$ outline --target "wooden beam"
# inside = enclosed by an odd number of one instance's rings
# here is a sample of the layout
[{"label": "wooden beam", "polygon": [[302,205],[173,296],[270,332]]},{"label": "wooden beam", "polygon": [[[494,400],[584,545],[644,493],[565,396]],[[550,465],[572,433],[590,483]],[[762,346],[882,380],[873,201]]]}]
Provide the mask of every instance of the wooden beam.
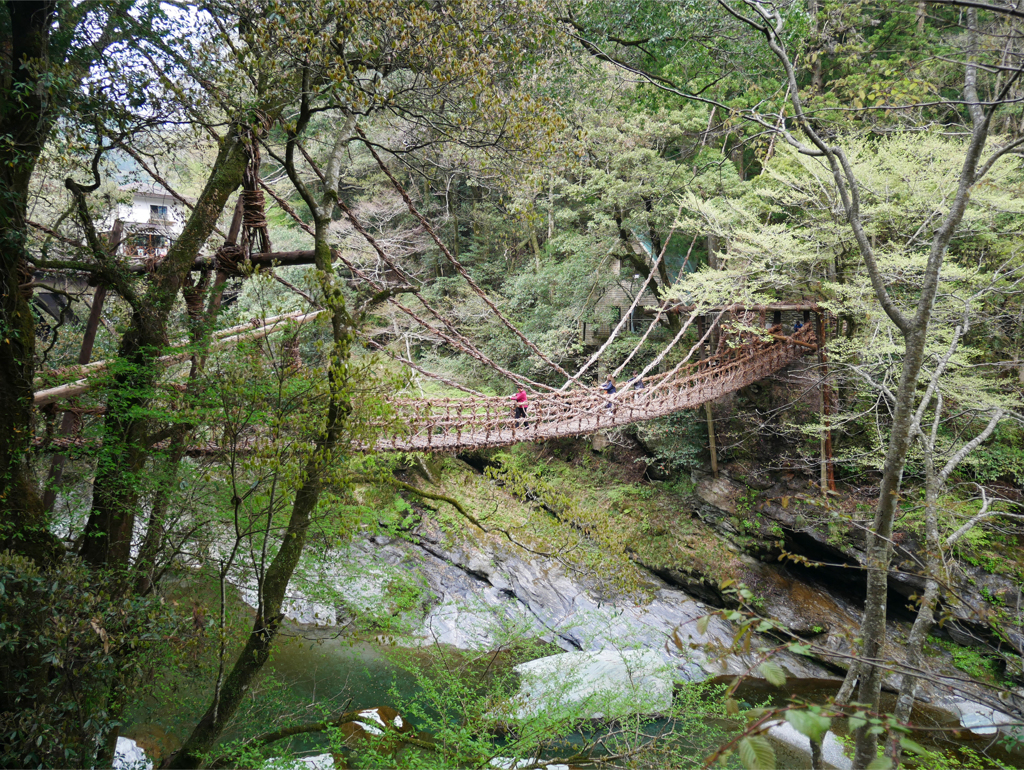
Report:
[{"label": "wooden beam", "polygon": [[243,219],[243,211],[244,207],[242,194],[238,194],[232,220],[225,241],[226,244],[233,245],[237,244],[239,234]]},{"label": "wooden beam", "polygon": [[802,341],[789,336],[774,334],[769,335],[774,339],[781,341],[792,343],[810,350],[818,350],[818,346],[814,344]]},{"label": "wooden beam", "polygon": [[[90,376],[70,383],[38,391],[34,395],[34,405],[42,406],[64,399],[79,395],[91,389],[95,383],[95,375],[107,369],[110,361],[104,360],[79,369],[87,369]],[[288,323],[302,325],[313,320],[324,311],[316,311],[303,314],[290,314],[270,319],[259,328],[220,338],[211,346],[211,350],[219,349],[243,340],[258,339],[285,328]],[[172,364],[186,360],[194,354],[192,350],[183,350],[157,358],[155,363]],[[220,333],[235,331],[231,329]]]},{"label": "wooden beam", "polygon": [[745,305],[741,303],[736,303],[727,305],[708,307],[693,305],[676,304],[666,303],[667,309],[674,311],[686,311],[691,312],[699,308],[708,312],[729,311],[765,311],[769,312],[800,311],[810,312],[820,310],[817,301],[797,301],[795,302],[782,302],[759,305]]},{"label": "wooden beam", "polygon": [[[102,314],[107,288],[105,284],[99,284],[94,291],[92,304],[77,362],[80,365],[86,365],[90,360]],[[66,463],[66,454],[57,454],[52,459],[47,481],[44,488],[43,507],[46,512],[51,511],[56,501],[57,490],[61,483],[64,467]],[[112,255],[116,253],[123,236],[123,223],[119,218],[114,224],[108,236],[107,251]],[[74,412],[66,412],[62,415],[59,436],[68,436],[73,433],[79,418]]]},{"label": "wooden beam", "polygon": [[[220,341],[232,335],[256,328],[260,324],[265,325],[275,325],[283,321],[302,318],[307,315],[306,311],[296,311],[291,313],[275,316],[253,323],[252,321],[232,327],[214,332],[212,336],[216,340]],[[108,359],[74,367],[66,367],[50,372],[55,377],[59,376],[63,378],[82,377],[107,368],[110,362]],[[33,383],[37,388],[44,383],[44,376],[37,376]],[[178,346],[182,347],[188,345],[188,341],[182,341]]]},{"label": "wooden beam", "polygon": [[[305,265],[315,264],[315,252],[310,250],[258,253],[251,254],[249,262],[255,267],[268,267],[278,264],[282,266]],[[201,255],[194,260],[191,272],[200,272],[212,269],[215,265],[215,255]],[[136,274],[142,274],[150,272],[151,268],[141,261],[130,265],[129,271]]]}]

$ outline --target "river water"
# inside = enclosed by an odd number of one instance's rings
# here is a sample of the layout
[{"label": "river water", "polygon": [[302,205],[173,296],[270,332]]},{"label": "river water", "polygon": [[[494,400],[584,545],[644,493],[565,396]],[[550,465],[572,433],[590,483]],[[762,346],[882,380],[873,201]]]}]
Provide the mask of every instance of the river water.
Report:
[{"label": "river water", "polygon": [[[485,621],[500,619],[526,620],[533,638],[547,637],[534,651],[534,658],[567,649],[604,649],[619,634],[631,634],[644,648],[661,650],[677,662],[681,678],[694,678],[695,664],[684,660],[664,642],[673,629],[689,629],[682,636],[697,642],[731,641],[732,630],[713,621],[704,635],[694,631],[694,619],[706,613],[705,607],[681,591],[656,585],[647,604],[632,599],[602,603],[589,598],[587,589],[555,566],[516,556],[502,559],[495,553],[415,549],[392,542],[357,551],[360,555],[396,565],[413,568],[427,571],[425,579],[435,597],[425,610],[419,637],[404,637],[400,647],[392,636],[357,636],[329,627],[286,623],[264,678],[267,708],[284,703],[284,724],[316,721],[339,711],[423,702],[423,683],[430,680],[441,655],[451,667],[489,660],[485,650],[493,647],[496,637],[485,630]],[[208,680],[191,692],[185,684],[169,699],[136,710],[135,723],[124,732],[157,755],[173,750],[209,703]],[[750,680],[737,691],[740,699],[752,704],[783,705],[790,696],[817,703],[826,702],[839,684],[821,668],[793,660],[788,664],[789,682],[785,688],[770,688],[761,680]],[[955,741],[989,753],[1013,767],[1024,767],[1024,755],[992,747],[992,738],[960,730]],[[925,727],[957,727],[948,712],[922,704],[913,720]],[[702,664],[724,684],[748,663],[735,657],[717,670],[709,660]],[[250,705],[249,726],[226,738],[253,734],[251,724],[277,719],[269,713],[261,717],[258,702]],[[322,751],[326,746],[323,737],[306,737],[291,744],[294,750]],[[504,672],[513,661],[509,656],[497,655],[487,675]],[[957,747],[948,741],[933,742],[927,730],[915,737],[947,752]],[[406,718],[420,729],[416,715],[408,712]],[[437,718],[440,714],[427,708],[424,715]]]}]

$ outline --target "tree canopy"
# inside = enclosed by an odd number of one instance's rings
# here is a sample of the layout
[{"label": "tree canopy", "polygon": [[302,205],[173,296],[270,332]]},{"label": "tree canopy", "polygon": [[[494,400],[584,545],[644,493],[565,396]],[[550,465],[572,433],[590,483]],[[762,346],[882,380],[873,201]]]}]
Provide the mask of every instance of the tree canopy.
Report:
[{"label": "tree canopy", "polygon": [[[448,528],[517,537],[457,498],[409,483],[410,468],[432,477],[424,457],[375,452],[380,438],[409,431],[394,400],[490,396],[521,387],[555,402],[616,372],[651,377],[756,340],[795,343],[776,306],[816,312],[817,409],[779,418],[793,462],[821,468],[820,498],[829,503],[827,465],[842,484],[878,487],[865,547],[868,589],[860,645],[834,709],[853,708],[857,767],[876,766],[877,735],[888,730],[889,754],[897,763],[915,677],[907,675],[894,721],[865,724],[851,702],[878,712],[894,531],[907,490],[921,486],[927,546],[915,655],[940,603],[946,556],[973,531],[1015,527],[1010,504],[992,499],[996,483],[1018,488],[1024,478],[1019,412],[1022,369],[1021,14],[1010,2],[851,0],[672,2],[498,0],[426,3],[397,0],[221,3],[12,0],[0,4],[0,338],[0,725],[5,766],[109,766],[127,711],[151,691],[154,660],[185,670],[198,655],[206,699],[166,767],[245,762],[279,736],[231,733],[280,637],[289,585],[309,551],[350,541],[371,526],[413,539],[414,500],[451,512]],[[685,413],[614,435],[680,478],[709,455],[717,463],[712,405],[706,423]],[[507,459],[492,462],[491,480],[512,495],[531,496],[590,545],[627,562],[631,552],[616,532]],[[442,762],[479,764],[489,737],[427,710],[434,736],[417,747]],[[713,735],[753,768],[768,756],[758,716],[740,736]],[[547,728],[568,736],[579,714],[536,723],[517,751],[537,760]],[[511,697],[512,681],[499,680],[485,705],[474,690],[459,697],[479,715]],[[254,585],[253,616],[231,619],[231,586]],[[210,581],[202,611],[177,604],[194,575]],[[795,729],[820,741],[819,711],[794,709]],[[652,742],[622,743],[623,762],[641,764]],[[667,746],[690,729],[681,708]],[[575,762],[618,750],[613,739]],[[311,723],[319,733],[343,724],[334,717]],[[740,444],[721,433],[724,458]],[[208,611],[216,638],[200,639]],[[227,735],[245,746],[231,755]]]}]

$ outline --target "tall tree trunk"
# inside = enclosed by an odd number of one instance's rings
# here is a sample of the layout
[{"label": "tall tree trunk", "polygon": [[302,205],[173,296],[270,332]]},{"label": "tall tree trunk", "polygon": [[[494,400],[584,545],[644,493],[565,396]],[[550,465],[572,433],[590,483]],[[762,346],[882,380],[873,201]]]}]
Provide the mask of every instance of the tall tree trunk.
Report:
[{"label": "tall tree trunk", "polygon": [[[967,10],[967,52],[963,91],[973,130],[949,208],[932,238],[929,256],[920,284],[920,290],[912,317],[906,317],[890,296],[861,218],[859,185],[844,149],[826,142],[805,114],[795,70],[779,34],[785,25],[778,11],[753,2],[746,5],[766,24],[759,29],[767,35],[768,44],[785,69],[795,119],[814,147],[806,150],[827,157],[849,225],[863,259],[878,302],[903,336],[905,353],[878,499],[865,561],[868,583],[861,633],[861,673],[857,700],[877,711],[884,669],[879,664],[885,637],[887,578],[891,554],[890,539],[915,409],[915,395],[942,265],[950,242],[963,217],[972,187],[995,158],[983,165],[980,160],[985,147],[995,107],[983,108],[977,94],[977,10]],[[877,756],[877,738],[866,725],[855,732],[854,768],[866,768]]]},{"label": "tall tree trunk", "polygon": [[[873,663],[881,658],[886,636],[888,573],[891,557],[891,540],[896,508],[909,445],[918,376],[923,358],[926,324],[905,337],[904,364],[883,472],[878,503],[869,536],[865,565],[867,572],[867,590],[861,628],[862,644],[860,654],[865,663],[861,669],[857,701],[878,708],[885,669]],[[856,752],[854,767],[865,768],[877,755],[877,736],[870,734],[866,725],[856,732]]]},{"label": "tall tree trunk", "polygon": [[327,235],[330,219],[314,211],[316,218],[316,242],[317,264],[324,282],[324,292],[331,314],[333,345],[328,371],[328,403],[326,424],[304,469],[280,550],[273,558],[262,583],[256,618],[247,642],[210,706],[180,750],[164,766],[172,768],[192,768],[198,766],[203,755],[210,750],[236,712],[249,688],[267,660],[283,617],[281,610],[287,586],[304,548],[312,514],[323,490],[325,472],[331,467],[336,446],[352,409],[347,393],[348,364],[353,338],[352,318],[347,310],[343,294],[333,286],[330,251]]},{"label": "tall tree trunk", "polygon": [[[1002,418],[1003,409],[996,409],[983,430],[954,453],[940,470],[935,469],[936,447],[943,407],[943,397],[937,385],[958,346],[960,337],[966,334],[970,319],[965,319],[964,325],[956,329],[954,340],[946,356],[939,361],[915,419],[914,430],[920,438],[926,478],[925,489],[925,567],[926,583],[916,619],[905,647],[905,664],[907,671],[904,675],[893,716],[898,722],[905,723],[909,721],[916,696],[918,680],[911,672],[922,667],[924,643],[934,624],[934,612],[938,599],[941,581],[945,578],[943,553],[984,517],[988,506],[984,493],[981,511],[943,541],[940,537],[938,518],[940,496],[950,475],[968,455],[990,437]],[[920,422],[933,391],[935,399],[933,425],[929,436],[920,429]],[[886,751],[895,768],[899,764],[901,753],[898,734],[891,732]]]},{"label": "tall tree trunk", "polygon": [[167,343],[167,322],[175,301],[198,253],[209,237],[229,197],[240,185],[248,157],[237,125],[223,141],[207,184],[182,232],[155,273],[143,302],[133,309],[131,329],[124,336],[119,353],[122,363],[112,382],[105,421],[103,450],[98,460],[92,510],[86,525],[81,554],[88,564],[127,567],[130,559],[130,547],[143,479],[141,473],[150,453],[147,441],[151,421],[144,416],[161,368],[156,362]]},{"label": "tall tree trunk", "polygon": [[[897,703],[893,715],[898,722],[905,722],[909,720],[916,695],[918,679],[908,671],[920,667],[923,661],[923,645],[934,623],[934,609],[938,598],[942,567],[941,545],[938,526],[938,500],[942,484],[934,469],[934,446],[925,441],[924,449],[926,474],[925,497],[925,533],[926,537],[925,564],[926,584],[915,621],[905,647],[905,664],[908,670],[903,677]],[[887,751],[897,765],[899,761],[899,745],[891,743]],[[941,401],[937,409],[941,410]]]},{"label": "tall tree trunk", "polygon": [[26,287],[32,278],[27,242],[26,215],[30,180],[57,113],[43,100],[50,90],[37,84],[37,71],[45,74],[50,57],[50,32],[58,11],[55,0],[26,0],[22,2],[5,2],[0,9],[0,283],[0,478],[0,549],[9,549],[46,564],[58,557],[61,543],[48,531],[46,514],[26,458],[33,431],[33,384],[35,345],[35,326],[30,303],[32,290]]},{"label": "tall tree trunk", "polygon": [[[648,235],[651,242],[651,261],[657,260],[661,255],[664,246],[652,216],[653,214],[653,201],[649,198],[644,198],[644,203],[645,211],[648,215]],[[668,259],[662,259],[658,263],[658,274],[660,286],[667,289],[671,283],[671,279],[668,272]]]},{"label": "tall tree trunk", "polygon": [[[939,593],[939,583],[930,577],[927,581],[915,621],[905,647],[905,664],[908,669],[919,668],[924,662],[923,646],[934,624],[934,613]],[[904,674],[893,717],[897,722],[905,723],[909,721],[914,703],[919,682],[919,678],[912,675],[908,672]],[[890,740],[885,753],[892,758],[894,767],[899,767],[901,752],[897,733],[891,733]],[[934,561],[929,553],[929,562]],[[937,567],[931,565],[930,571]]]}]

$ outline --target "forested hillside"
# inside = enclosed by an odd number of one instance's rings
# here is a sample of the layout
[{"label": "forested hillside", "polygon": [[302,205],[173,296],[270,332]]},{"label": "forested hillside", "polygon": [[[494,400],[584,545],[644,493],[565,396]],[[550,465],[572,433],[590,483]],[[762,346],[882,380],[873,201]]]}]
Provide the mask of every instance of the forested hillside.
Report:
[{"label": "forested hillside", "polygon": [[1024,564],[1021,521],[1024,498],[1024,14],[1012,0],[557,0],[362,1],[4,0],[0,11],[0,765],[12,767],[833,767],[1024,767]]}]

